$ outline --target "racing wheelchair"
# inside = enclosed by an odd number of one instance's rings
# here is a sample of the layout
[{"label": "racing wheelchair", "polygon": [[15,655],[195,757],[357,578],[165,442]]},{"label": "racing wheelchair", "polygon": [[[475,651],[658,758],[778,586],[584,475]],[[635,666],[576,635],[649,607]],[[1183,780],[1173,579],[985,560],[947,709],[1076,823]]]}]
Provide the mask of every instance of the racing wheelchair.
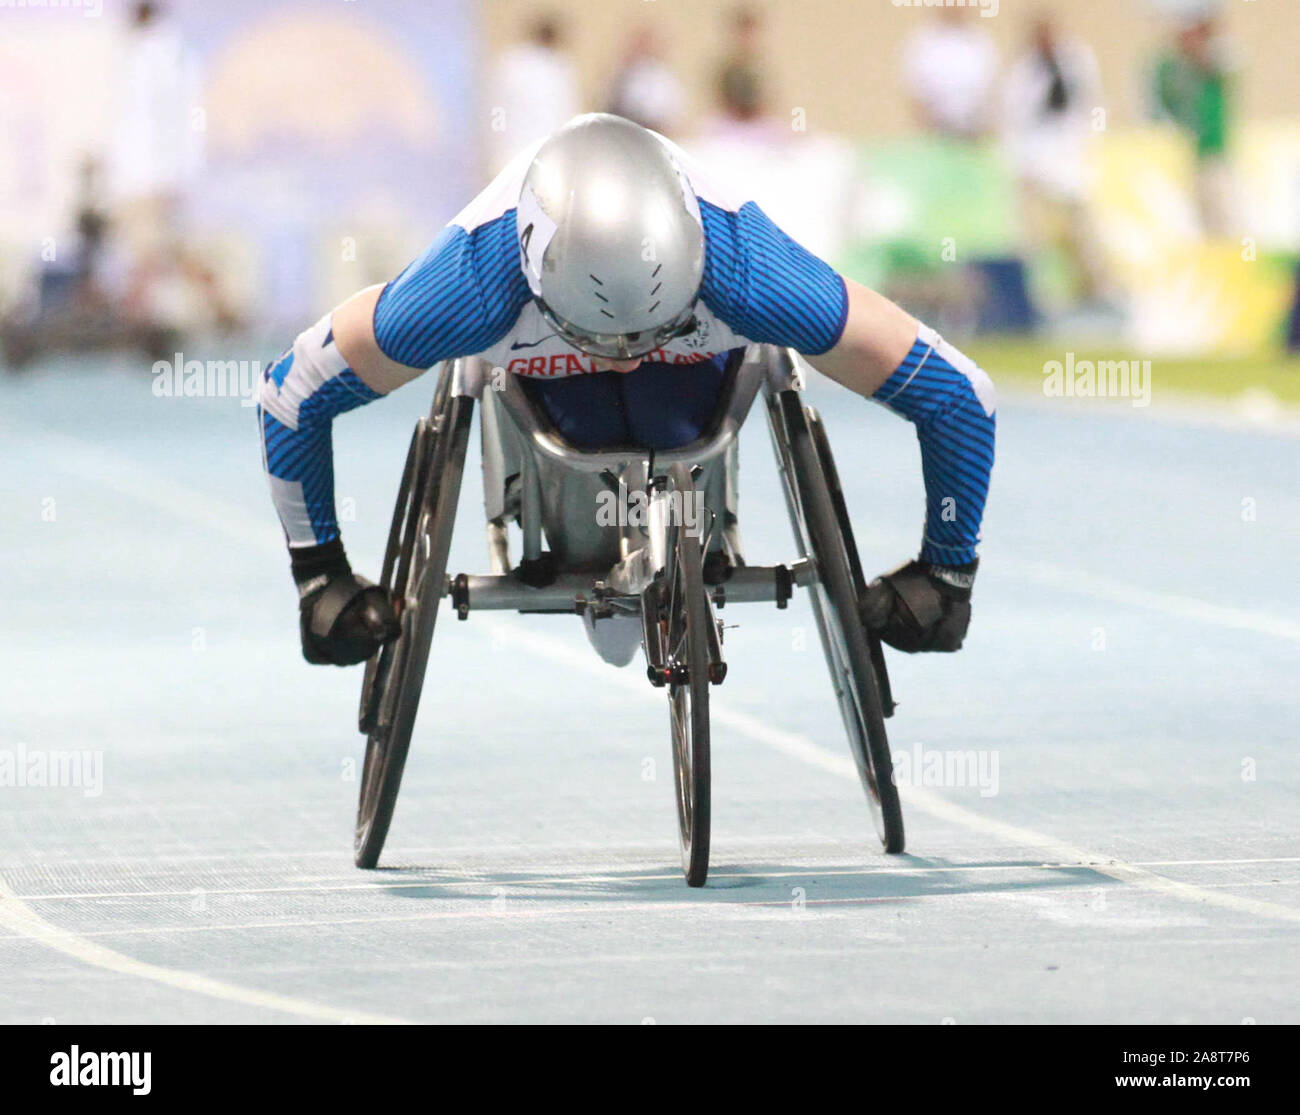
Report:
[{"label": "racing wheelchair", "polygon": [[[711,835],[710,691],[727,677],[717,610],[734,604],[765,601],[785,609],[796,588],[807,590],[849,743],[885,852],[904,851],[903,822],[884,722],[895,709],[880,643],[858,618],[866,584],[825,429],[818,412],[803,403],[801,375],[792,351],[756,344],[731,354],[713,418],[695,441],[676,449],[655,451],[633,445],[586,449],[567,441],[517,376],[472,357],[440,364],[432,408],[413,433],[384,555],[380,584],[394,602],[402,633],[365,663],[358,726],[367,739],[355,834],[355,863],[361,868],[375,868],[392,820],[426,672],[436,621],[444,599],[461,620],[484,609],[581,616],[594,646],[606,660],[622,666],[641,650],[649,682],[667,695],[682,865],[689,886],[705,884]],[[737,433],[761,390],[798,555],[789,565],[747,566],[740,552],[735,507]],[[482,459],[490,572],[449,576],[447,565],[476,400],[482,403]],[[602,519],[595,511],[604,492],[640,493],[641,514]],[[519,564],[511,559],[511,526],[523,537]]]}]

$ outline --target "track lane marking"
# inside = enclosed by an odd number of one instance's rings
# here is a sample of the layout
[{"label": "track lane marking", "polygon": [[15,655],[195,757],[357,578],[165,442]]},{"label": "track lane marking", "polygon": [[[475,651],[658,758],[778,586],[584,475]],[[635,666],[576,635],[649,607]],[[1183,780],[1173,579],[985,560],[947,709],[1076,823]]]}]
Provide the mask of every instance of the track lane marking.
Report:
[{"label": "track lane marking", "polygon": [[[367,916],[193,925],[152,926],[88,931],[84,934],[70,934],[89,944],[96,938],[172,936],[257,930],[302,929],[348,926],[451,921],[570,920],[589,922],[594,914],[654,913],[660,911],[696,911],[715,919],[729,910],[776,909],[790,911],[792,899],[741,900],[721,902],[717,898],[723,891],[704,891],[700,898],[632,902],[618,901],[616,907],[609,905],[605,895],[593,894],[578,906],[525,908],[522,896],[494,907],[490,897],[473,908],[425,911],[417,914]],[[911,895],[849,896],[822,901],[849,904],[888,904],[960,899],[967,896],[961,892],[954,891]],[[359,1013],[339,1011],[333,1021],[370,1021]],[[24,939],[29,935],[19,934],[12,939]],[[544,896],[538,896],[531,901],[545,901]],[[402,1020],[388,1019],[389,1024]]]},{"label": "track lane marking", "polygon": [[[716,917],[730,910],[792,910],[792,899],[721,900],[722,890],[704,891],[699,899],[672,899],[633,902],[619,901],[616,907],[606,907],[607,894],[590,894],[580,906],[575,908],[491,906],[492,898],[485,898],[477,907],[457,910],[435,910],[406,915],[386,915],[195,925],[150,926],[89,931],[78,935],[82,940],[96,938],[158,937],[267,930],[335,928],[339,927],[436,922],[529,921],[545,920],[590,922],[594,908],[618,914],[647,914],[671,911],[697,911]],[[802,906],[829,907],[903,903],[908,904],[990,897],[960,890],[890,895],[852,895],[803,899]],[[572,901],[541,895],[516,895],[510,902]],[[334,1021],[368,1021],[359,1015],[340,1012],[345,1016]],[[8,938],[0,936],[0,941],[27,939],[23,934]],[[1075,871],[1092,865],[1072,865]],[[795,877],[813,882],[808,875]],[[680,872],[671,879],[680,880]]]},{"label": "track lane marking", "polygon": [[[923,788],[912,787],[901,793],[907,806],[917,808],[935,818],[1020,846],[1046,850],[1053,860],[1089,867],[1101,874],[1153,892],[1201,905],[1207,904],[1244,913],[1300,924],[1300,908],[1199,887],[1162,876],[1134,865],[1114,862],[1110,857],[1078,847],[1040,832],[973,812]],[[774,726],[749,714],[711,705],[710,714],[712,721],[798,761],[855,784],[860,781],[854,764],[849,755],[829,753],[804,735]],[[495,619],[487,623],[501,640],[519,643],[577,670],[600,676],[603,682],[657,703],[662,696],[646,687],[645,682],[615,671],[591,654],[578,654],[562,640],[525,631],[522,627]]]},{"label": "track lane marking", "polygon": [[324,1022],[370,1024],[396,1024],[403,1020],[356,1010],[346,1010],[274,993],[237,986],[203,975],[144,962],[115,951],[92,940],[87,936],[53,925],[30,908],[0,877],[0,924],[14,931],[19,938],[29,939],[83,963],[102,969],[172,987],[178,990]]},{"label": "track lane marking", "polygon": [[1007,571],[1043,586],[1077,593],[1097,599],[1157,612],[1177,618],[1239,630],[1248,631],[1290,641],[1300,641],[1300,622],[1209,602],[1180,594],[1142,588],[1101,576],[1069,570],[1046,563],[1012,559],[998,562]]},{"label": "track lane marking", "polygon": [[[1101,575],[1048,562],[1029,560],[1001,553],[996,562],[999,573],[1041,586],[1109,603],[1121,605],[1207,625],[1251,632],[1288,641],[1300,641],[1300,621],[1237,607],[1216,604],[1183,594],[1139,586]],[[881,547],[907,551],[915,541],[894,531],[877,528],[869,532],[873,542]]]},{"label": "track lane marking", "polygon": [[[621,844],[594,841],[580,844],[547,844],[394,846],[391,851],[394,858],[424,856],[432,854],[455,858],[478,855],[495,860],[502,854],[538,852],[565,853],[573,860],[593,851],[622,852],[653,859],[658,851],[644,842]],[[196,863],[221,862],[240,864],[256,860],[324,857],[341,858],[337,850],[310,849],[292,852],[232,853],[178,857],[123,856],[88,859],[59,859],[60,869],[110,865],[146,864],[162,872]],[[788,848],[810,843],[830,845],[855,854],[859,846],[856,841],[830,837],[818,839],[801,832],[787,837],[778,834],[761,837],[730,836],[713,844],[716,849],[723,850],[758,847]],[[1032,869],[1078,866],[1074,864],[1026,861],[1021,863],[981,863],[852,869],[866,873]],[[1117,861],[1140,867],[1198,866],[1231,866],[1300,863],[1300,857],[1258,857],[1252,858]],[[398,873],[410,871],[473,871],[477,869],[399,863],[381,869]],[[177,892],[117,892],[87,893],[82,897],[116,897],[128,894],[192,894],[193,888]],[[327,882],[352,878],[352,868],[347,875],[296,876],[303,881]],[[23,897],[55,899],[69,891]],[[15,871],[19,865],[0,865],[0,870]],[[786,856],[793,862],[799,856]]]}]

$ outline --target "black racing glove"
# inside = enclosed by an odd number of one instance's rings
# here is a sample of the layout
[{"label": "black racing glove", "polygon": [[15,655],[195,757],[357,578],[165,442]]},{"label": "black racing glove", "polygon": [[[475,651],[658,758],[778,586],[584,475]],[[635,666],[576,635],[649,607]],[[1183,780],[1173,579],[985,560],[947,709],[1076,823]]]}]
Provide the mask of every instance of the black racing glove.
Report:
[{"label": "black racing glove", "polygon": [[979,560],[957,567],[938,566],[914,559],[893,571],[879,576],[868,585],[862,609],[864,623],[890,646],[908,653],[936,651],[952,652],[961,648],[969,624],[971,588]]},{"label": "black racing glove", "polygon": [[391,604],[382,589],[352,572],[341,542],[337,540],[326,544],[290,550],[292,569],[300,598],[300,632],[304,659],[313,664],[353,665],[364,661],[400,634],[400,625]]}]

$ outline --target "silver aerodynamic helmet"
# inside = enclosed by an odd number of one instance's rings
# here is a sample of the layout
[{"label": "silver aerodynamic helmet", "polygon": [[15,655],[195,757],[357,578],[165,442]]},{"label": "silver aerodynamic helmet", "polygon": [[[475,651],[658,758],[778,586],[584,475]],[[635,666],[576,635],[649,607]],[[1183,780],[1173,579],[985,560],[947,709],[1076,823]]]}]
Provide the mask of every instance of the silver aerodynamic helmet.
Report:
[{"label": "silver aerodynamic helmet", "polygon": [[549,325],[566,341],[587,354],[615,360],[637,358],[696,328],[694,310],[704,269],[705,241],[699,207],[693,188],[666,145],[650,131],[613,114],[580,115],[543,143],[526,173],[516,213],[523,266],[532,293]]}]

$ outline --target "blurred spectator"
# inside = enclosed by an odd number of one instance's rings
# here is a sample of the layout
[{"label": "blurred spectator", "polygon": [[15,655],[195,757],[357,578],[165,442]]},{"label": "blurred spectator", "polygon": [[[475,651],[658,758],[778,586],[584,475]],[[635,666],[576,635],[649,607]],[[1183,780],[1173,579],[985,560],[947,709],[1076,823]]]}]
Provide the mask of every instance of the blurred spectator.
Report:
[{"label": "blurred spectator", "polygon": [[17,367],[42,355],[62,351],[95,351],[123,347],[143,348],[155,357],[171,352],[183,330],[212,323],[229,324],[233,320],[210,273],[184,244],[180,226],[181,206],[201,167],[201,134],[193,115],[200,102],[196,59],[157,2],[132,4],[123,63],[123,85],[113,105],[119,113],[111,145],[109,218],[97,160],[88,157],[81,163],[75,203],[75,249],[64,257],[45,261],[33,270],[35,296],[0,323],[0,346],[10,364]]},{"label": "blurred spectator", "polygon": [[716,186],[738,197],[753,198],[790,236],[822,257],[834,257],[841,251],[855,193],[856,155],[850,143],[826,128],[808,129],[794,116],[771,112],[770,55],[764,43],[764,24],[758,8],[743,6],[726,12],[727,43],[715,72],[715,105],[689,141],[690,152]]},{"label": "blurred spectator", "polygon": [[135,318],[121,298],[109,273],[116,269],[108,258],[113,254],[106,237],[111,225],[104,209],[99,162],[88,155],[79,163],[70,245],[34,263],[27,295],[0,318],[0,357],[8,368],[16,370],[47,354],[75,351],[99,351],[116,348],[142,348],[156,359],[174,352],[177,334],[163,324]]},{"label": "blurred spectator", "polygon": [[652,29],[646,27],[636,32],[630,40],[619,70],[615,76],[609,96],[609,111],[664,134],[672,134],[680,125],[685,101],[682,84],[664,59],[662,45]]},{"label": "blurred spectator", "polygon": [[728,54],[719,68],[717,82],[718,99],[725,113],[735,121],[746,122],[759,120],[766,108],[761,42],[762,24],[758,13],[749,8],[739,8],[733,14],[731,20],[731,42]]},{"label": "blurred spectator", "polygon": [[94,298],[109,222],[103,207],[103,197],[99,162],[93,156],[85,156],[79,169],[75,219],[78,242],[75,254],[75,273],[79,288]]},{"label": "blurred spectator", "polygon": [[1012,64],[1003,87],[1003,134],[1009,163],[1018,183],[1023,218],[1031,249],[1057,246],[1066,252],[1079,277],[1084,297],[1095,300],[1108,294],[1108,283],[1096,233],[1087,204],[1089,142],[1093,135],[1092,113],[1101,103],[1100,77],[1095,54],[1085,42],[1061,35],[1052,18],[1045,13],[1033,22],[1027,48]]},{"label": "blurred spectator", "polygon": [[563,49],[561,25],[555,17],[546,14],[535,21],[526,40],[509,48],[498,57],[488,95],[491,107],[491,145],[492,173],[496,173],[523,147],[559,128],[580,111],[580,100],[575,66]]},{"label": "blurred spectator", "polygon": [[903,86],[919,122],[926,129],[951,138],[973,139],[985,133],[990,123],[997,57],[992,38],[980,27],[977,10],[965,7],[943,7],[935,19],[914,32],[903,45],[901,63]]},{"label": "blurred spectator", "polygon": [[769,116],[765,76],[766,62],[762,44],[762,23],[759,14],[750,8],[738,8],[731,13],[728,20],[730,40],[726,54],[718,67],[715,87],[716,105],[700,125],[698,143],[734,148],[737,152],[761,149],[770,156],[774,149],[787,144],[793,135],[788,125]]},{"label": "blurred spectator", "polygon": [[186,240],[181,225],[182,207],[201,170],[203,129],[195,115],[202,111],[198,61],[160,3],[146,1],[133,5],[125,66],[125,86],[114,158],[115,213],[113,225],[127,258],[128,273],[119,312],[143,335],[180,335],[215,326],[230,328],[235,317],[217,286],[212,270]]},{"label": "blurred spectator", "polygon": [[176,249],[178,212],[183,192],[196,178],[201,160],[201,131],[193,126],[192,114],[199,104],[198,66],[177,30],[169,26],[159,3],[143,2],[133,6],[125,69],[125,84],[113,166],[113,181],[117,204],[117,225],[134,262],[144,267]]},{"label": "blurred spectator", "polygon": [[1230,123],[1229,77],[1224,48],[1213,17],[1202,17],[1184,25],[1178,32],[1174,42],[1156,61],[1153,90],[1158,111],[1187,133],[1196,147],[1195,196],[1203,232],[1208,236],[1233,235],[1233,183],[1228,157]]}]

